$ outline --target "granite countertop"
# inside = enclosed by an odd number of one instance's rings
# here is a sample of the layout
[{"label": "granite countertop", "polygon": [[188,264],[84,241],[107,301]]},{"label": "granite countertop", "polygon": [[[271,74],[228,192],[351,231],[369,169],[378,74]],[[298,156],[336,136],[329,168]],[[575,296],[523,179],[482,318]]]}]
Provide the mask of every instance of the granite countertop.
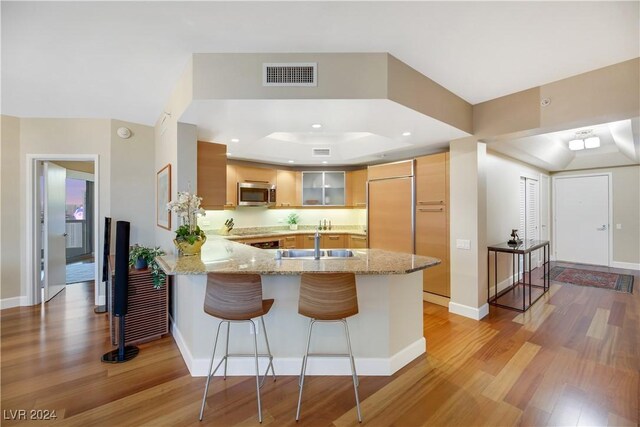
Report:
[{"label": "granite countertop", "polygon": [[169,275],[183,274],[188,275],[201,275],[210,272],[226,272],[242,274],[281,275],[297,275],[307,272],[352,272],[356,274],[381,275],[409,273],[434,266],[441,263],[440,259],[435,258],[375,249],[351,249],[356,256],[350,258],[313,260],[309,259],[289,259],[275,260],[276,249],[261,249],[232,241],[220,237],[210,236],[203,247],[201,256],[181,257],[167,255],[156,258],[160,267]]},{"label": "granite countertop", "polygon": [[[224,235],[213,233],[210,235],[222,237],[229,240],[234,240],[275,237],[284,236],[299,235],[312,234],[316,232],[315,228],[308,228],[296,230],[282,229],[256,228],[246,228],[244,229],[233,229],[229,235]],[[348,228],[340,228],[336,227],[331,230],[321,230],[320,234],[351,234],[363,236],[366,236],[366,232],[361,228],[350,227]]]}]

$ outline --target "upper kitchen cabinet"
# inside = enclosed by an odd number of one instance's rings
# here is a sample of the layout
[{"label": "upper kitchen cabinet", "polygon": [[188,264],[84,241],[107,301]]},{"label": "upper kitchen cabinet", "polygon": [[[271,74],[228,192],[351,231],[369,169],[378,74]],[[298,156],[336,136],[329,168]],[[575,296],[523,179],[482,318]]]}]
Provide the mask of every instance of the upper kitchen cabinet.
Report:
[{"label": "upper kitchen cabinet", "polygon": [[301,205],[300,183],[301,179],[301,173],[296,171],[284,170],[277,170],[276,183],[276,207],[296,207]]},{"label": "upper kitchen cabinet", "polygon": [[226,175],[227,179],[226,188],[226,199],[225,208],[235,208],[237,205],[237,187],[236,166],[228,164],[226,168]]},{"label": "upper kitchen cabinet", "polygon": [[205,209],[214,210],[223,208],[226,202],[227,179],[226,166],[227,157],[226,154],[226,145],[200,141],[197,142],[197,193],[202,199],[201,206]]},{"label": "upper kitchen cabinet", "polygon": [[358,170],[346,172],[346,183],[347,205],[358,208],[366,208],[366,196],[367,174],[367,169],[361,169],[363,170]]},{"label": "upper kitchen cabinet", "polygon": [[345,206],[345,172],[341,171],[327,171],[325,172],[302,172],[302,202],[303,206]]},{"label": "upper kitchen cabinet", "polygon": [[447,186],[447,179],[448,173],[447,169],[448,159],[448,153],[440,153],[416,158],[416,203],[418,206],[423,205],[442,205],[446,204],[448,191]]},{"label": "upper kitchen cabinet", "polygon": [[277,174],[275,169],[271,168],[263,168],[240,165],[235,165],[236,173],[236,181],[242,183],[256,183],[275,184]]}]

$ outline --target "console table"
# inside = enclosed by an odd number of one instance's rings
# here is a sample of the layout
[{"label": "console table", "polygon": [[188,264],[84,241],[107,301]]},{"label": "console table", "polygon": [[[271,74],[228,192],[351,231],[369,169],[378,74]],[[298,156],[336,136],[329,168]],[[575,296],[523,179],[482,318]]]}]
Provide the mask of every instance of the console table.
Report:
[{"label": "console table", "polygon": [[[548,240],[527,240],[516,245],[505,242],[496,245],[488,246],[488,256],[487,260],[488,274],[488,297],[487,302],[491,305],[523,312],[527,309],[548,291],[550,283],[549,274],[550,266],[549,261],[550,253]],[[512,266],[511,285],[499,292],[498,291],[498,253],[511,254]],[[532,283],[531,253],[541,248],[543,252],[543,265],[542,286]],[[491,297],[491,281],[490,264],[492,251],[494,255],[494,265],[493,280],[494,293]],[[538,296],[533,299],[532,294],[532,288],[543,290],[537,291]],[[527,256],[529,269],[527,278],[526,266],[524,262]],[[523,269],[521,280],[520,261],[522,256]],[[522,298],[522,304],[520,307],[520,293]],[[513,278],[517,270],[517,277]]]}]

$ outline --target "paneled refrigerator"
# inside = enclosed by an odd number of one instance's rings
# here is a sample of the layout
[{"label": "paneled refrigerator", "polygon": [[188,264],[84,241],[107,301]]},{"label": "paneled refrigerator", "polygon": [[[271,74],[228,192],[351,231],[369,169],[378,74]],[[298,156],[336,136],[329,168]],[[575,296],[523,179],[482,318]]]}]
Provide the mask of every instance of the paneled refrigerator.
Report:
[{"label": "paneled refrigerator", "polygon": [[415,193],[414,160],[403,161],[379,165],[369,166],[368,170],[367,219],[367,228],[370,248],[387,250],[408,253],[415,253],[415,241],[414,237],[415,223]]}]

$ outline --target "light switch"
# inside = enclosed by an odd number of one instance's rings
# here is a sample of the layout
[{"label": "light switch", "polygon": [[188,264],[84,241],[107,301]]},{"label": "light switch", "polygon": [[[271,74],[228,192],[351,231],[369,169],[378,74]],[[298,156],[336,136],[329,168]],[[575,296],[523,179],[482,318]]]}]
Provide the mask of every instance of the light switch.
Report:
[{"label": "light switch", "polygon": [[622,228],[622,224],[616,224],[616,228],[617,230],[621,230]]},{"label": "light switch", "polygon": [[466,239],[456,239],[456,247],[457,249],[470,250],[470,240]]}]

